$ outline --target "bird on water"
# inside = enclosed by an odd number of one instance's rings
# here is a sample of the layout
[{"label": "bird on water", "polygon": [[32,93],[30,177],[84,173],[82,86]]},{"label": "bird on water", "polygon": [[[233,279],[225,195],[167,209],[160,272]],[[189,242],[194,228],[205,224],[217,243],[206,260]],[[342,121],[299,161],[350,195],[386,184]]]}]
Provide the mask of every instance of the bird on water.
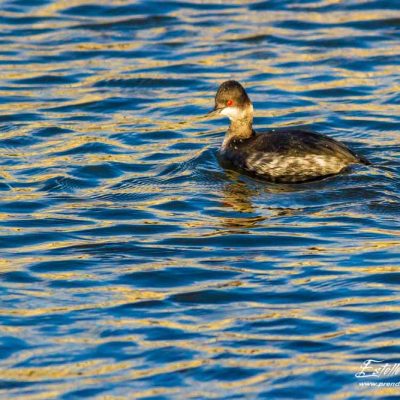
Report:
[{"label": "bird on water", "polygon": [[224,115],[230,119],[230,125],[223,142],[221,149],[221,156],[235,167],[270,181],[280,183],[298,183],[320,179],[343,172],[352,164],[371,164],[368,160],[356,154],[343,144],[327,136],[302,129],[281,129],[258,133],[253,128],[253,106],[243,86],[238,81],[230,80],[221,84],[215,96],[215,108],[208,115]]}]

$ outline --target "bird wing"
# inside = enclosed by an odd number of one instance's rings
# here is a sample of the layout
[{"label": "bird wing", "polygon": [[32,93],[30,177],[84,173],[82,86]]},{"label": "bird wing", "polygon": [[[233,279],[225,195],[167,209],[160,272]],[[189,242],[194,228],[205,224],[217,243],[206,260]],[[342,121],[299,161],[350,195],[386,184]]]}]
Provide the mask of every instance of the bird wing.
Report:
[{"label": "bird wing", "polygon": [[272,153],[276,153],[290,157],[300,157],[309,154],[321,155],[338,158],[350,162],[364,162],[364,160],[358,156],[343,144],[327,136],[304,130],[298,129],[290,130],[273,130],[263,133],[259,133],[253,141],[252,147],[259,152]]}]

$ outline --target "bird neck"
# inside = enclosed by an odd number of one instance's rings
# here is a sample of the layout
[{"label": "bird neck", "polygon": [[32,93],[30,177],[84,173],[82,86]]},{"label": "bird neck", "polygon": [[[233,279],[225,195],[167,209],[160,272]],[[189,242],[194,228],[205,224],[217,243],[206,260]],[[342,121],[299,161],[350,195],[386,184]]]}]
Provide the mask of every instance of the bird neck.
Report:
[{"label": "bird neck", "polygon": [[247,139],[253,135],[253,127],[252,129],[253,121],[253,107],[251,103],[235,118],[230,118],[231,122],[227,133],[229,139]]}]

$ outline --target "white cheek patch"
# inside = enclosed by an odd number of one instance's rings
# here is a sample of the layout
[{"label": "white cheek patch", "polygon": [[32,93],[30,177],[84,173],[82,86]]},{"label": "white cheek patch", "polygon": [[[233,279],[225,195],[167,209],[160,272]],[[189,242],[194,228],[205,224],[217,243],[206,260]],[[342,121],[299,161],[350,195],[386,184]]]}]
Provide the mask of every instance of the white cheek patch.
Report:
[{"label": "white cheek patch", "polygon": [[220,114],[223,115],[227,116],[230,120],[236,120],[240,118],[242,113],[241,114],[241,110],[237,107],[225,107],[221,112]]}]

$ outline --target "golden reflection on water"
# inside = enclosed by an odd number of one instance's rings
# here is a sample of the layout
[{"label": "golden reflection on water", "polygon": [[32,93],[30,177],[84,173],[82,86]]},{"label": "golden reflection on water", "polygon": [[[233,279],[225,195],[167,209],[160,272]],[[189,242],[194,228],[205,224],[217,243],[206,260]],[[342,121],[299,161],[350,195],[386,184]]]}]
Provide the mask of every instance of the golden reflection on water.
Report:
[{"label": "golden reflection on water", "polygon": [[[233,74],[224,68],[232,63],[237,67],[235,77],[246,82],[251,96],[260,106],[255,116],[273,120],[273,126],[326,123],[329,115],[340,115],[341,121],[391,122],[400,112],[400,105],[379,100],[398,92],[398,64],[378,65],[367,71],[347,69],[331,61],[339,58],[368,62],[400,54],[400,45],[393,41],[365,48],[333,46],[313,47],[313,41],[374,36],[373,30],[360,31],[352,22],[393,20],[394,12],[382,10],[317,11],[321,8],[343,2],[335,0],[306,3],[312,12],[297,11],[302,2],[290,4],[287,11],[213,10],[183,8],[171,12],[195,37],[188,46],[188,37],[178,35],[167,40],[176,46],[175,59],[157,59],[157,54],[147,57],[125,57],[123,52],[134,52],[162,43],[168,27],[151,27],[114,42],[87,29],[80,42],[63,42],[64,35],[74,35],[72,29],[91,19],[58,19],[64,10],[88,3],[82,0],[63,0],[32,8],[31,15],[57,18],[40,22],[36,28],[60,30],[34,36],[36,43],[60,38],[61,45],[39,46],[18,34],[2,46],[2,78],[8,85],[0,90],[2,99],[14,95],[21,100],[0,103],[0,114],[31,113],[39,116],[22,126],[11,126],[0,132],[1,141],[23,136],[28,140],[39,129],[57,127],[72,131],[24,146],[7,145],[0,149],[1,158],[20,161],[3,167],[0,175],[12,188],[1,193],[3,202],[29,201],[44,204],[60,195],[72,197],[68,203],[56,203],[27,214],[1,211],[0,222],[15,221],[16,226],[1,226],[4,235],[18,235],[49,231],[45,224],[41,227],[16,225],[22,219],[41,221],[62,218],[69,222],[79,217],[80,225],[53,227],[53,241],[20,245],[17,258],[0,257],[1,273],[27,271],[43,280],[31,286],[12,281],[10,299],[26,298],[22,306],[14,308],[1,305],[1,317],[35,318],[96,310],[101,312],[95,324],[79,334],[49,337],[46,345],[112,346],[113,340],[136,344],[143,352],[172,347],[199,354],[192,360],[146,365],[140,356],[124,361],[102,358],[50,366],[14,367],[19,363],[52,353],[44,348],[21,350],[0,369],[0,379],[42,383],[42,394],[24,394],[25,399],[49,399],[76,389],[75,382],[84,387],[154,378],[161,374],[178,374],[211,366],[262,370],[255,375],[230,381],[197,382],[190,390],[191,396],[223,397],[228,389],[252,396],[258,388],[291,376],[296,384],[321,371],[352,376],[360,365],[353,359],[366,356],[372,344],[384,359],[388,354],[382,348],[398,345],[398,339],[381,337],[367,343],[359,340],[372,334],[400,329],[398,320],[369,323],[322,312],[326,310],[344,310],[355,313],[400,312],[399,297],[394,290],[378,298],[353,295],[308,302],[273,304],[257,300],[257,291],[275,290],[269,279],[281,279],[287,282],[286,290],[304,287],[319,293],[350,283],[350,279],[399,271],[396,262],[372,265],[342,265],[341,260],[354,255],[378,252],[398,253],[400,242],[396,228],[356,226],[354,221],[365,217],[365,210],[344,211],[331,204],[326,211],[312,210],[303,205],[280,206],[278,197],[296,196],[299,190],[273,186],[260,191],[260,186],[250,184],[239,174],[224,170],[224,184],[208,188],[204,182],[213,179],[198,170],[210,168],[199,162],[206,149],[215,149],[221,141],[224,128],[198,117],[212,106],[214,93],[203,87],[193,90],[159,87],[125,87],[124,80],[177,79],[197,80],[199,72],[180,73],[179,67],[186,64],[210,68],[201,73],[205,81],[216,85]],[[276,255],[277,246],[245,249],[240,256],[234,242],[231,251],[219,256],[211,240],[231,234],[276,236],[311,238],[313,226],[352,228],[326,218],[345,217],[353,220],[354,239],[286,249],[288,258]],[[201,249],[205,258],[166,257],[159,261],[157,251],[141,263],[108,265],[96,251],[107,245],[136,243],[143,250],[168,247],[162,241],[194,237],[209,240]],[[242,274],[226,280],[194,281],[178,287],[136,288],[135,284],[108,282],[105,270],[116,278],[128,273],[160,271],[187,266],[204,269],[206,259],[212,272],[220,270]],[[147,172],[124,171],[95,185],[65,192],[61,184],[53,196],[39,185],[54,179],[74,176],[68,169],[108,163],[148,166]],[[252,301],[210,305],[221,312],[206,319],[180,314],[192,306],[181,305],[176,312],[171,297],[211,290],[223,292],[237,289],[256,293]],[[335,325],[335,330],[302,334],[290,329],[285,333],[251,331],[251,323],[287,319]],[[140,334],[122,334],[117,337],[100,337],[102,330],[133,327],[174,329],[186,333],[208,333],[210,337],[173,340],[151,340]],[[162,227],[179,223],[180,231],[143,235],[128,234],[115,236],[82,233],[85,229],[110,228],[121,222]],[[170,315],[125,317],[101,314],[115,307],[147,301],[168,302]],[[29,266],[48,261],[74,261],[80,259],[98,263],[94,269],[32,272]],[[122,221],[78,214],[101,207],[117,211],[124,207],[153,214],[144,218]],[[302,353],[280,347],[293,341],[331,343],[349,347],[349,351]],[[329,398],[344,399],[359,394],[378,398],[399,393],[395,388],[361,389],[353,382]],[[375,147],[398,144],[399,133],[394,129],[357,137],[357,142]],[[162,205],[173,201],[185,203],[189,196],[196,197],[201,190],[211,192],[208,204],[198,206],[195,211],[163,210]],[[142,98],[144,104],[132,105],[131,109],[92,111],[84,108],[90,104],[105,104],[118,96],[125,98]],[[26,84],[17,81],[49,75],[61,77],[79,73],[88,75],[66,85]],[[160,395],[178,396],[182,387],[142,388],[134,392],[135,398]],[[0,331],[7,335],[31,337],[32,326],[1,326]],[[168,153],[167,165],[177,165],[175,173],[168,176],[149,156]],[[79,148],[91,144],[102,144],[119,151],[115,154],[79,152]],[[289,20],[321,23],[320,27],[301,31],[281,26]],[[277,90],[280,96],[310,101],[304,105],[273,106]],[[79,288],[49,286],[64,281],[98,281],[98,286]],[[344,88],[355,89],[349,97],[317,96],[312,91],[331,92]],[[152,198],[123,203],[114,196],[155,194]],[[126,184],[131,178],[158,178],[157,183]],[[363,281],[365,289],[386,289],[390,284]],[[97,24],[118,22],[122,17],[91,17]],[[321,268],[331,275],[299,275],[309,268]],[[229,42],[238,47],[234,54],[214,49]],[[188,177],[185,183],[162,185],[158,182],[177,177]],[[225,23],[198,29],[196,24],[223,18]],[[182,115],[181,109],[189,104],[197,108],[198,115]],[[271,38],[298,39],[299,43],[277,44]],[[66,62],[57,55],[77,51],[77,57]],[[148,139],[133,144],[125,137],[138,134]],[[104,6],[127,5],[126,1],[97,1]],[[272,56],[253,57],[256,50],[272,51]],[[54,61],[36,62],[34,57],[51,56]],[[334,79],[325,81],[312,78],[325,73]],[[21,64],[16,63],[23,48],[27,61]],[[88,51],[103,56],[78,59]],[[234,0],[228,3],[241,6],[255,2]],[[122,80],[121,86],[106,87],[112,80]],[[163,137],[152,139],[152,135],[167,130]],[[256,340],[254,345],[241,346],[245,340]],[[120,56],[107,57],[107,52],[122,52]],[[178,145],[192,145],[191,150],[180,150]],[[357,91],[358,86],[369,90],[362,96]],[[56,235],[60,232],[76,235],[68,238]],[[103,399],[127,398],[104,394]],[[349,131],[352,127],[340,128],[344,136]],[[41,172],[24,174],[32,168]],[[304,216],[302,222],[289,219]],[[236,331],[241,325],[250,329]],[[260,207],[260,196],[266,202]],[[57,107],[70,107],[69,112]],[[217,359],[227,353],[231,357]],[[102,83],[106,89],[96,89]]]}]

